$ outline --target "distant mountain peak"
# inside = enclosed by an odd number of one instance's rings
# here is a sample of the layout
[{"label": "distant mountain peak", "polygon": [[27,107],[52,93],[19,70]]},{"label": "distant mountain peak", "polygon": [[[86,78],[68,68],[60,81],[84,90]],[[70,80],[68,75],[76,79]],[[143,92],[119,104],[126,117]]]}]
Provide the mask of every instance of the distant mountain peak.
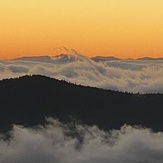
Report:
[{"label": "distant mountain peak", "polygon": [[90,60],[90,59],[78,53],[70,54],[66,54],[62,53],[64,54],[60,54],[56,56],[53,56],[52,58],[55,63],[66,63],[78,61],[82,62],[86,62]]},{"label": "distant mountain peak", "polygon": [[52,57],[52,59],[53,59],[55,63],[67,63],[77,61],[86,62],[84,61],[88,61],[91,60],[87,57],[79,53],[75,50],[70,48],[67,48],[63,46],[58,48],[57,47],[56,53],[57,55]]}]

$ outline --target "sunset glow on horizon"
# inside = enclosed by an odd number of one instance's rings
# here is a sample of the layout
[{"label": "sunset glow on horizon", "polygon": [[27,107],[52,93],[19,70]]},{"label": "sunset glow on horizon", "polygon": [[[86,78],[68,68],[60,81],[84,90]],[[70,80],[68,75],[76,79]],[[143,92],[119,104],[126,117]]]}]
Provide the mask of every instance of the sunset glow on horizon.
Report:
[{"label": "sunset glow on horizon", "polygon": [[62,46],[75,49],[80,53],[89,57],[97,56],[113,56],[121,58],[155,57],[163,57],[163,1],[161,0],[154,1],[154,0],[98,0],[23,0],[0,0],[0,59],[6,59],[24,56],[29,56],[48,55],[52,56],[56,55],[56,48]]}]

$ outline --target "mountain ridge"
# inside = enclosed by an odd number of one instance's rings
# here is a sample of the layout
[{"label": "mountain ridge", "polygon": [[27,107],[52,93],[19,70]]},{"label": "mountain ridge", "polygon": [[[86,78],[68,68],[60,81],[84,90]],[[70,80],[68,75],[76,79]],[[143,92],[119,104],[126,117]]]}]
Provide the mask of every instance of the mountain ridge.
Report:
[{"label": "mountain ridge", "polygon": [[41,124],[44,125],[46,122],[44,117],[51,117],[56,118],[66,123],[73,120],[68,117],[74,117],[78,121],[80,121],[84,124],[92,125],[96,125],[100,128],[106,130],[115,129],[119,128],[125,124],[132,125],[141,125],[145,127],[149,127],[155,131],[163,131],[163,122],[162,118],[163,110],[163,94],[134,94],[118,92],[76,85],[50,78],[44,76],[35,75],[31,76],[26,76],[14,79],[7,79],[0,81],[0,96],[1,100],[0,109],[0,132],[6,132],[11,128],[12,124],[16,124],[26,126],[33,126]]}]

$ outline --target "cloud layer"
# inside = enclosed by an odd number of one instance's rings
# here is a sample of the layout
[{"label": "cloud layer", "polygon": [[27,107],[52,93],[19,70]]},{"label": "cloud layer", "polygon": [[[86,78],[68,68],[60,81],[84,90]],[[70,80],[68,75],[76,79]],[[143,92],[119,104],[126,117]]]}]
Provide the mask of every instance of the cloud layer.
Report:
[{"label": "cloud layer", "polygon": [[17,60],[7,61],[0,61],[0,79],[17,77],[19,76],[26,75],[39,74],[51,77],[58,79],[66,80],[66,81],[87,86],[99,87],[100,88],[131,92],[136,93],[138,92],[143,93],[147,93],[152,92],[156,93],[158,92],[163,93],[163,60],[116,60],[108,61],[96,62],[84,56],[77,54],[72,55],[60,55],[56,57],[42,57],[34,58],[36,57],[30,58],[22,58]]},{"label": "cloud layer", "polygon": [[53,162],[62,163],[85,163],[83,162],[92,163],[109,163],[124,163],[128,162],[137,163],[143,162],[154,163],[163,163],[163,133],[152,133],[149,129],[145,129],[138,127],[133,127],[125,125],[119,130],[114,130],[107,132],[101,130],[96,126],[85,126],[78,124],[71,124],[65,125],[54,119],[48,119],[48,125],[44,127],[40,126],[33,128],[27,128],[20,126],[15,125],[10,133],[11,138],[8,140],[6,140],[4,135],[1,135],[0,142],[0,163],[55,163]]}]

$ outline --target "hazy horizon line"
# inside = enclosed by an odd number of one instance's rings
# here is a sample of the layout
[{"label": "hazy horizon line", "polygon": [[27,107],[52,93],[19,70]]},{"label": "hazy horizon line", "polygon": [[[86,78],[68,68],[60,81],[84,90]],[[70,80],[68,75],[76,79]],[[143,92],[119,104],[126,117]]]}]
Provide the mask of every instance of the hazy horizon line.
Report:
[{"label": "hazy horizon line", "polygon": [[[77,53],[78,54],[79,54],[86,57],[91,59],[94,58],[98,57],[101,58],[99,57],[104,58],[113,58],[121,60],[129,60],[127,59],[131,60],[129,59],[133,60],[146,59],[157,59],[155,60],[159,59],[163,59],[163,56],[159,57],[144,56],[140,57],[128,57],[122,58],[112,55],[106,55],[108,56],[103,55],[87,56],[83,54]],[[21,58],[28,58],[37,57],[35,58],[40,57],[56,57],[63,54],[66,55],[73,55],[75,54],[61,53],[59,54],[50,55],[48,54],[32,55],[22,55],[9,58],[0,58],[0,60],[6,60],[8,61]]]}]

